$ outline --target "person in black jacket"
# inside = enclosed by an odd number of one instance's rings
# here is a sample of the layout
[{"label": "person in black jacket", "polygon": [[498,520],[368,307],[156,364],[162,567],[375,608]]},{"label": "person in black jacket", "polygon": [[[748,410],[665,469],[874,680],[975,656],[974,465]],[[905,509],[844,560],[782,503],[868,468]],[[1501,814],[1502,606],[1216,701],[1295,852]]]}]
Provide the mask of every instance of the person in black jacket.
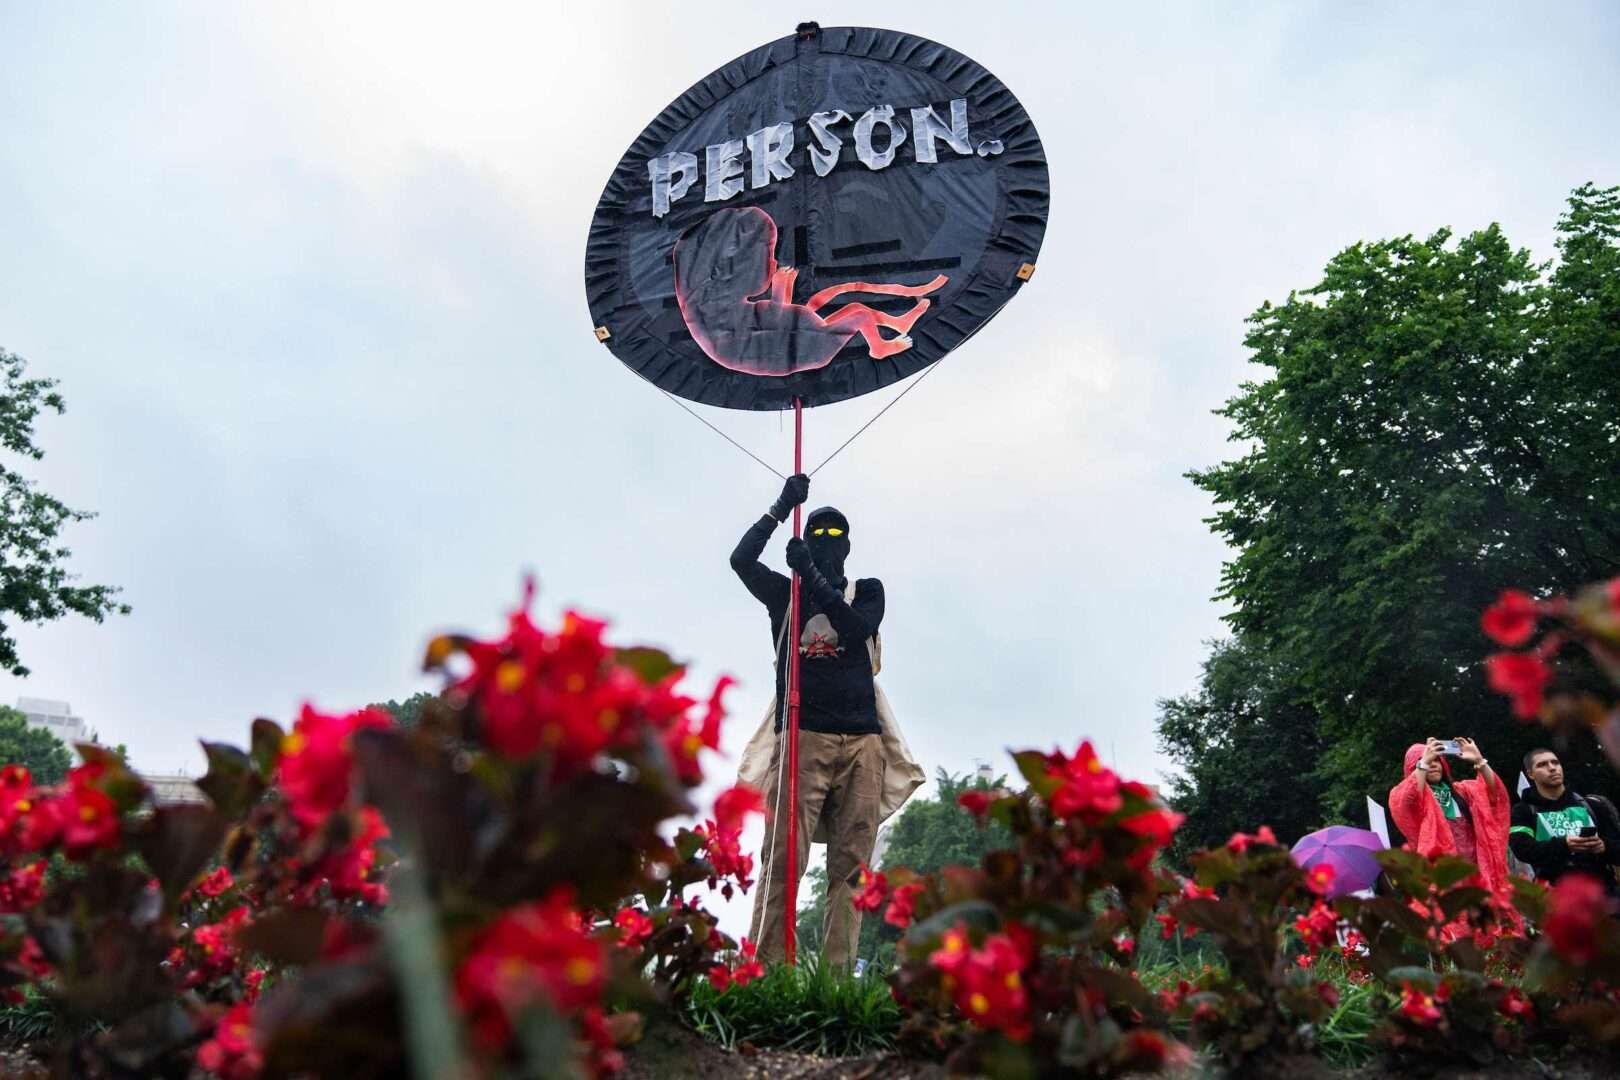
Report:
[{"label": "person in black jacket", "polygon": [[1620,818],[1612,804],[1600,796],[1582,796],[1566,788],[1561,763],[1553,750],[1536,747],[1523,758],[1524,771],[1532,784],[1512,810],[1508,845],[1516,858],[1531,865],[1537,877],[1552,883],[1571,871],[1585,873],[1601,881],[1612,898],[1620,894],[1610,868],[1620,864]]},{"label": "person in black jacket", "polygon": [[[799,806],[796,869],[802,875],[814,832],[825,817],[829,884],[853,883],[873,853],[883,788],[884,761],[869,640],[878,632],[886,605],[881,581],[861,578],[851,586],[845,573],[850,527],[847,518],[833,507],[814,510],[805,522],[805,537],[788,541],[785,561],[800,577],[800,668]],[[808,496],[809,478],[801,474],[788,479],[777,502],[748,529],[730,556],[730,565],[753,596],[766,608],[776,649],[776,726],[781,731],[786,717],[791,579],[759,562],[774,529]],[[762,957],[782,958],[787,851],[786,780],[781,765],[787,739],[778,739],[767,788],[767,848],[755,903],[751,936]],[[823,931],[823,958],[830,965],[850,964],[861,918],[847,902],[828,905]]]}]

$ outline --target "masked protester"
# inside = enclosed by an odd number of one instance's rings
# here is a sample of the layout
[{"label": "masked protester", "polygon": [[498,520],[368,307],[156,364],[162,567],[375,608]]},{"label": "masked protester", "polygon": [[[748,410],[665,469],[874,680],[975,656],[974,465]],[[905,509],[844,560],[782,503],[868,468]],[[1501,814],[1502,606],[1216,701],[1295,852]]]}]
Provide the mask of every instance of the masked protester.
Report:
[{"label": "masked protester", "polygon": [[1562,766],[1555,751],[1539,747],[1524,755],[1523,768],[1532,785],[1513,809],[1509,840],[1515,857],[1531,865],[1537,877],[1551,883],[1571,872],[1585,873],[1601,880],[1612,899],[1620,893],[1610,868],[1620,864],[1620,825],[1614,805],[1599,795],[1580,796],[1566,786]]},{"label": "masked protester", "polygon": [[[852,960],[861,918],[850,903],[861,866],[871,860],[878,824],[895,811],[925,778],[905,747],[876,678],[880,655],[879,630],[885,611],[885,592],[878,578],[850,581],[844,567],[851,551],[850,522],[838,509],[824,506],[808,515],[804,539],[789,540],[785,560],[801,579],[800,632],[796,643],[800,660],[800,722],[796,871],[802,875],[812,838],[827,843],[828,900],[823,931],[823,956],[826,963],[847,966]],[[749,528],[731,555],[730,564],[749,591],[767,610],[776,651],[776,696],[766,721],[745,752],[739,777],[764,792],[767,806],[766,850],[756,893],[751,936],[764,958],[781,959],[787,878],[787,812],[786,739],[780,738],[786,717],[791,579],[759,562],[774,529],[808,496],[809,477],[794,475],[768,512]]]},{"label": "masked protester", "polygon": [[1457,738],[1461,759],[1475,767],[1475,779],[1454,782],[1439,739],[1433,738],[1411,746],[1404,755],[1405,778],[1389,792],[1389,809],[1394,820],[1413,850],[1427,857],[1453,854],[1477,865],[1482,884],[1496,893],[1509,885],[1507,858],[1510,805],[1507,790],[1471,738]]}]

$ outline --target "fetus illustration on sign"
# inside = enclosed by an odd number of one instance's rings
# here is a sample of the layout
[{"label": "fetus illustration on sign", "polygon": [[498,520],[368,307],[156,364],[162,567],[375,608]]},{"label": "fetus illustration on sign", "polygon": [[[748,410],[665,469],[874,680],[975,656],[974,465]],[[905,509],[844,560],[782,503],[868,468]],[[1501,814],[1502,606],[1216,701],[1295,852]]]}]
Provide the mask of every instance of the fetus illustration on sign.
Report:
[{"label": "fetus illustration on sign", "polygon": [[[687,328],[705,354],[727,369],[763,376],[782,376],[826,366],[848,342],[860,335],[872,359],[881,360],[911,348],[910,330],[931,306],[927,297],[949,281],[944,274],[917,286],[857,281],[841,283],[819,291],[801,303],[793,303],[793,288],[798,269],[778,266],[775,255],[778,229],[773,217],[757,207],[719,209],[675,243],[673,256],[677,300]],[[916,298],[916,302],[904,313],[895,316],[853,300],[825,310],[832,301],[848,294]]]}]

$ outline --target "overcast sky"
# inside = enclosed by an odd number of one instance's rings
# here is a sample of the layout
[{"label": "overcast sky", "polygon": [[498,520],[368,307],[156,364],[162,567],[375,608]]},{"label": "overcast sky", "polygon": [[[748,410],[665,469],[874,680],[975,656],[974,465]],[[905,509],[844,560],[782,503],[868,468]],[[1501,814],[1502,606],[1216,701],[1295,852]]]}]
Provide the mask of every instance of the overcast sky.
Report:
[{"label": "overcast sky", "polygon": [[[1215,593],[1223,549],[1201,522],[1211,507],[1181,474],[1227,455],[1224,423],[1210,413],[1247,377],[1242,320],[1263,301],[1311,285],[1332,253],[1358,240],[1501,222],[1511,240],[1545,259],[1569,188],[1620,180],[1620,10],[1609,4],[1164,6],[1154,16],[1062,5],[939,2],[902,4],[566,5],[516,6],[3,4],[0,20],[0,343],[61,384],[70,411],[40,422],[46,461],[29,469],[49,491],[100,516],[69,535],[83,579],[122,585],[132,616],[15,629],[31,679],[0,678],[0,698],[61,697],[144,770],[201,769],[197,738],[242,740],[254,715],[287,719],[303,699],[343,709],[429,687],[415,672],[425,637],[448,627],[495,631],[526,567],[541,575],[546,616],[572,604],[614,619],[620,640],[660,643],[692,661],[699,686],[724,670],[743,678],[727,743],[739,748],[771,693],[765,616],[730,573],[725,556],[781,483],[638,380],[593,339],[581,281],[584,242],[596,199],[624,148],[665,104],[710,71],[806,19],[902,29],[961,49],[996,73],[1021,99],[1044,139],[1052,177],[1052,214],[1036,277],[996,320],[815,479],[812,503],[836,502],[852,519],[851,571],[886,582],[885,684],[924,766],[964,770],[1011,747],[1072,745],[1089,735],[1125,775],[1156,780],[1155,700],[1194,688],[1205,641],[1222,633]],[[774,416],[706,411],[717,425],[788,472],[792,431]],[[883,406],[888,393],[812,412],[805,423],[813,463]]]}]

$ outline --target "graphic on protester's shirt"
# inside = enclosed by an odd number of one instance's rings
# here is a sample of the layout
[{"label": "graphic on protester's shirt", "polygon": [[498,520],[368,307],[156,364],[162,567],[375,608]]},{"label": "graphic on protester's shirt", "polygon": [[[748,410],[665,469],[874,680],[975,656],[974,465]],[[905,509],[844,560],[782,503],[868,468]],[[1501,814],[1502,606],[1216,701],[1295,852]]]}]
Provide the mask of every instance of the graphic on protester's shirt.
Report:
[{"label": "graphic on protester's shirt", "polygon": [[800,648],[801,657],[809,658],[821,658],[839,656],[843,651],[838,634],[825,614],[817,614],[808,620],[801,635]]},{"label": "graphic on protester's shirt", "polygon": [[1593,826],[1594,823],[1585,806],[1575,805],[1563,809],[1550,811],[1539,811],[1536,815],[1536,827],[1535,840],[1540,841],[1562,838],[1573,835],[1578,835],[1581,828]]}]

